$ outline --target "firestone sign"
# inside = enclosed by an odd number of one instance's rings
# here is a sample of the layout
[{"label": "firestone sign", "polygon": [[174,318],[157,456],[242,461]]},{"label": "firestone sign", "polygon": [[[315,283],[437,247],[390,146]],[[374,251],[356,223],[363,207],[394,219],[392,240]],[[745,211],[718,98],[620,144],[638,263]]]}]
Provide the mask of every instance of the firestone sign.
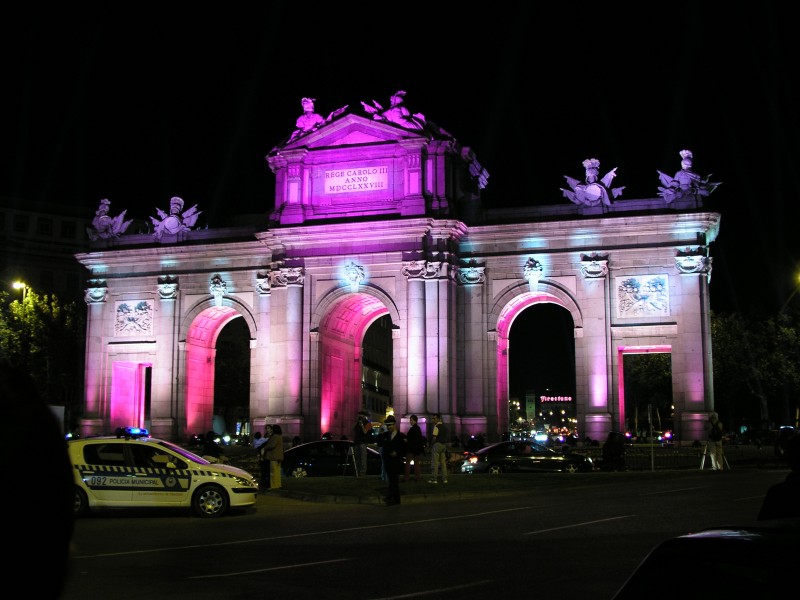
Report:
[{"label": "firestone sign", "polygon": [[540,402],[572,402],[573,398],[570,396],[540,396]]},{"label": "firestone sign", "polygon": [[338,170],[331,170],[325,171],[325,194],[331,194],[376,191],[387,189],[389,168],[385,166],[353,168]]}]

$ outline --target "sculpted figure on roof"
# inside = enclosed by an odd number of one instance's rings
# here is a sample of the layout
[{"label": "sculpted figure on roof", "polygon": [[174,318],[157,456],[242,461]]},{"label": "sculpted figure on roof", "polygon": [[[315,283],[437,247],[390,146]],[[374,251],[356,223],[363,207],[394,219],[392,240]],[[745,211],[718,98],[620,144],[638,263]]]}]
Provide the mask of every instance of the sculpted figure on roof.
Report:
[{"label": "sculpted figure on roof", "polygon": [[663,197],[668,204],[678,199],[689,197],[707,197],[721,182],[709,182],[711,175],[703,178],[692,170],[693,153],[689,150],[685,149],[680,151],[681,161],[681,170],[676,173],[674,177],[657,170],[661,184],[659,188],[659,196]]},{"label": "sculpted figure on roof", "polygon": [[151,217],[155,229],[153,235],[156,239],[160,240],[163,234],[168,234],[173,235],[183,231],[189,231],[194,227],[201,212],[197,210],[197,204],[187,210],[182,212],[184,204],[184,200],[178,197],[173,197],[170,201],[170,214],[156,207],[159,218]]},{"label": "sculpted figure on roof", "polygon": [[315,130],[324,124],[331,121],[332,119],[341,114],[347,109],[347,105],[330,113],[326,119],[319,114],[315,112],[315,105],[316,99],[312,98],[304,97],[301,102],[304,112],[296,121],[296,129],[292,134],[288,141],[292,141],[300,136]]},{"label": "sculpted figure on roof", "polygon": [[124,221],[127,210],[122,211],[118,216],[112,217],[108,215],[110,208],[110,201],[107,199],[102,199],[93,219],[91,228],[87,228],[87,234],[90,240],[105,239],[117,237],[126,231],[132,220]]},{"label": "sculpted figure on roof", "polygon": [[602,179],[598,181],[600,161],[594,157],[583,161],[583,165],[585,169],[585,183],[565,175],[565,179],[572,190],[561,189],[564,196],[576,204],[586,206],[611,205],[611,198],[618,198],[622,193],[625,187],[609,188],[616,174],[617,167],[609,171]]},{"label": "sculpted figure on roof", "polygon": [[362,101],[361,103],[367,113],[371,114],[375,120],[394,123],[408,129],[422,129],[426,121],[424,115],[420,113],[411,114],[409,110],[403,104],[406,92],[401,89],[390,97],[390,107],[385,110],[377,101],[372,100],[373,106]]}]

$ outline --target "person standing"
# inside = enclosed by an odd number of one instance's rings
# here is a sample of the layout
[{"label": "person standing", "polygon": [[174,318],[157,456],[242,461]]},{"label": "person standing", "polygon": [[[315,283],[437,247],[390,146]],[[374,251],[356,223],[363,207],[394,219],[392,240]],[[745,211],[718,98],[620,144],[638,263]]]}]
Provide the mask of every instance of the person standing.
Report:
[{"label": "person standing", "polygon": [[443,422],[441,414],[438,413],[433,416],[433,428],[431,440],[431,453],[432,473],[428,483],[438,483],[438,476],[441,469],[442,483],[448,483],[448,478],[446,450],[447,429]]},{"label": "person standing", "polygon": [[[383,447],[379,443],[379,450],[381,461],[381,472],[380,477],[381,481],[387,481],[388,477],[387,472],[386,461],[384,455],[384,451]],[[387,422],[383,422],[378,429],[378,439],[380,439],[382,435],[388,432]]]},{"label": "person standing", "polygon": [[269,489],[281,489],[281,465],[284,455],[284,445],[282,435],[282,429],[278,423],[271,427],[272,430],[267,442],[261,447],[265,457],[269,462]]},{"label": "person standing", "polygon": [[408,482],[410,479],[411,463],[413,462],[414,466],[414,481],[419,482],[421,478],[421,458],[424,452],[425,441],[420,427],[418,424],[418,419],[417,415],[413,414],[409,418],[410,426],[406,433],[407,443],[407,449],[405,459],[405,474],[404,481]]},{"label": "person standing", "polygon": [[400,504],[399,478],[407,451],[407,442],[405,434],[398,430],[395,415],[389,415],[385,421],[386,431],[380,434],[377,441],[380,448],[385,466],[388,483],[387,494],[385,501],[387,505],[395,505]]},{"label": "person standing", "polygon": [[257,449],[260,475],[259,486],[260,492],[265,493],[270,487],[270,463],[263,448],[268,441],[272,434],[272,426],[266,424],[263,436],[258,432],[255,436],[262,436],[254,441],[254,445]]},{"label": "person standing", "polygon": [[357,476],[364,476],[367,472],[367,451],[368,445],[371,440],[371,424],[366,411],[359,411],[356,424],[353,429],[357,466]]},{"label": "person standing", "polygon": [[707,452],[711,460],[711,464],[712,470],[723,470],[725,465],[725,461],[722,442],[724,434],[724,427],[717,412],[711,412],[706,426],[707,434]]}]

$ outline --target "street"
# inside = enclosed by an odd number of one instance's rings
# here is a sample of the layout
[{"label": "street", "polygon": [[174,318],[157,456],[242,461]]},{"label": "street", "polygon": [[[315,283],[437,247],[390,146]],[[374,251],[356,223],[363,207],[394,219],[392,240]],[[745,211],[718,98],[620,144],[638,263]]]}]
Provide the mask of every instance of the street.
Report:
[{"label": "street", "polygon": [[[411,503],[392,506],[308,502],[271,495],[259,496],[257,508],[219,519],[203,520],[184,512],[103,512],[76,522],[72,566],[63,600],[164,598],[193,600],[266,597],[343,599],[442,598],[530,597],[544,595],[565,599],[609,599],[653,546],[666,538],[709,526],[754,521],[767,487],[786,478],[786,469],[741,469],[730,471],[625,472],[531,475],[529,492]],[[681,573],[652,585],[668,594],[691,589],[690,579],[697,575],[688,569],[683,580]]]}]

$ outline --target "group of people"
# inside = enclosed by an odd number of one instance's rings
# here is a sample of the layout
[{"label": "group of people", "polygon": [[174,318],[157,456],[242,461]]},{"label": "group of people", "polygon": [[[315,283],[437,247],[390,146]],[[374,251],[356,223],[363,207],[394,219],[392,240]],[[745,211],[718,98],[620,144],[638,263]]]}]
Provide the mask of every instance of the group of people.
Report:
[{"label": "group of people", "polygon": [[258,459],[260,472],[259,491],[263,494],[270,490],[281,489],[281,465],[284,455],[284,444],[281,425],[277,424],[266,424],[263,432],[255,432],[252,446],[258,455]]},{"label": "group of people", "polygon": [[[382,458],[382,479],[388,482],[388,487],[385,502],[389,505],[400,504],[400,477],[404,475],[404,481],[420,482],[422,478],[421,458],[425,453],[427,443],[419,424],[417,415],[411,414],[409,418],[409,429],[404,433],[400,431],[394,415],[389,415],[385,420],[376,441]],[[431,476],[428,483],[447,482],[447,429],[440,414],[436,414],[432,417],[431,448]],[[356,476],[364,476],[367,472],[367,448],[372,439],[372,425],[366,411],[360,411],[353,431],[356,450]]]}]

